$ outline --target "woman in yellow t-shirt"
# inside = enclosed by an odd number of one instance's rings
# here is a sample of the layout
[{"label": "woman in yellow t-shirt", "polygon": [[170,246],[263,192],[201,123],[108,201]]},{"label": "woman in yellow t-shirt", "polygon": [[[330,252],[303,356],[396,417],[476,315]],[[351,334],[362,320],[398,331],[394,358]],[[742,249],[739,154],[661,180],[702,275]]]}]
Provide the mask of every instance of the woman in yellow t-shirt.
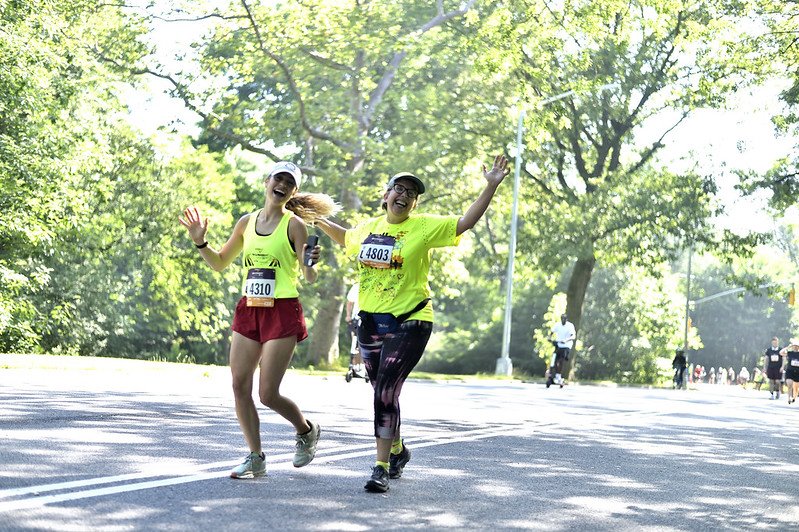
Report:
[{"label": "woman in yellow t-shirt", "polygon": [[[293,465],[301,468],[313,459],[320,433],[319,425],[306,419],[297,404],[280,393],[280,385],[297,343],[308,336],[297,288],[300,266],[306,281],[312,283],[318,278],[315,265],[319,258],[320,246],[308,249],[306,224],[335,212],[337,206],[328,195],[298,193],[302,178],[301,169],[292,163],[283,161],[276,164],[265,180],[265,201],[262,209],[241,217],[228,240],[217,252],[207,243],[208,219],[202,217],[197,207],[187,207],[179,221],[186,229],[202,257],[210,267],[217,271],[225,270],[239,254],[243,254],[242,296],[235,309],[230,350],[230,362],[237,417],[250,452],[245,461],[231,472],[231,478],[253,478],[265,474],[265,457],[262,451],[258,411],[252,397],[254,374],[259,365],[259,397],[261,402],[292,423],[296,431],[296,450]],[[306,249],[311,263],[303,260]]]},{"label": "woman in yellow t-shirt", "polygon": [[432,248],[457,245],[461,234],[475,225],[485,212],[499,185],[509,173],[508,160],[499,154],[490,170],[482,169],[487,184],[478,197],[462,216],[439,216],[413,213],[419,196],[427,190],[422,180],[410,173],[398,173],[390,179],[382,198],[385,215],[367,220],[353,228],[347,229],[326,219],[316,223],[332,239],[345,247],[347,253],[357,258],[359,270],[359,300],[361,323],[358,329],[358,344],[374,393],[374,425],[378,458],[364,489],[373,492],[386,492],[390,478],[400,478],[411,453],[400,437],[400,415],[399,396],[404,382],[421,358],[432,331],[433,315],[428,276]]}]

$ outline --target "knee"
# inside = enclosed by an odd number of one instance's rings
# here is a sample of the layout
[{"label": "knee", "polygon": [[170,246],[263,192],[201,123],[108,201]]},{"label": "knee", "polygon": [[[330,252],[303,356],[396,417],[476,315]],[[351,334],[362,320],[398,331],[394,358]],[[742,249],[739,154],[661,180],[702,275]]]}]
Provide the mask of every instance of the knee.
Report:
[{"label": "knee", "polygon": [[242,398],[251,397],[252,391],[252,381],[247,379],[239,379],[234,377],[232,381],[232,387],[234,395],[237,400]]},{"label": "knee", "polygon": [[280,396],[277,390],[269,389],[260,389],[259,392],[259,399],[261,403],[265,406],[269,408],[273,408],[277,402]]}]

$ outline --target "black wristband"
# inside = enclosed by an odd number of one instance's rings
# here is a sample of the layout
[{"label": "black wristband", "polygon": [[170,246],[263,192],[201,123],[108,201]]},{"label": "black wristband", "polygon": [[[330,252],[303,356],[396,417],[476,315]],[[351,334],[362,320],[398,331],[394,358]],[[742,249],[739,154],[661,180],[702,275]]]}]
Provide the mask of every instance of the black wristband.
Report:
[{"label": "black wristband", "polygon": [[208,242],[206,241],[201,244],[195,244],[195,247],[198,249],[202,249],[208,246]]}]

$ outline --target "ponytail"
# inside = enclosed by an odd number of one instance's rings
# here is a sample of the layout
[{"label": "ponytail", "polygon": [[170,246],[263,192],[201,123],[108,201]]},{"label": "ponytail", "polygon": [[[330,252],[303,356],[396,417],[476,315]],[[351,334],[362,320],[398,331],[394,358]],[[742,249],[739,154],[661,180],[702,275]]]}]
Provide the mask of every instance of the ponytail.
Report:
[{"label": "ponytail", "polygon": [[342,208],[328,194],[298,192],[286,203],[285,207],[303,220],[307,224],[311,224],[322,218],[334,215]]}]

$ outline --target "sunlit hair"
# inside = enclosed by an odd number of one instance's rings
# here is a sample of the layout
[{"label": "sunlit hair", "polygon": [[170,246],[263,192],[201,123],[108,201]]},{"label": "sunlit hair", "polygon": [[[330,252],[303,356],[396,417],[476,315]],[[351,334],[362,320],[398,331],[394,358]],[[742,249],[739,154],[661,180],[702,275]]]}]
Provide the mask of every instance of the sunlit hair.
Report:
[{"label": "sunlit hair", "polygon": [[314,193],[298,192],[286,203],[285,207],[301,218],[307,224],[311,224],[322,218],[326,218],[335,214],[341,210],[341,206],[334,201],[328,194]]}]

